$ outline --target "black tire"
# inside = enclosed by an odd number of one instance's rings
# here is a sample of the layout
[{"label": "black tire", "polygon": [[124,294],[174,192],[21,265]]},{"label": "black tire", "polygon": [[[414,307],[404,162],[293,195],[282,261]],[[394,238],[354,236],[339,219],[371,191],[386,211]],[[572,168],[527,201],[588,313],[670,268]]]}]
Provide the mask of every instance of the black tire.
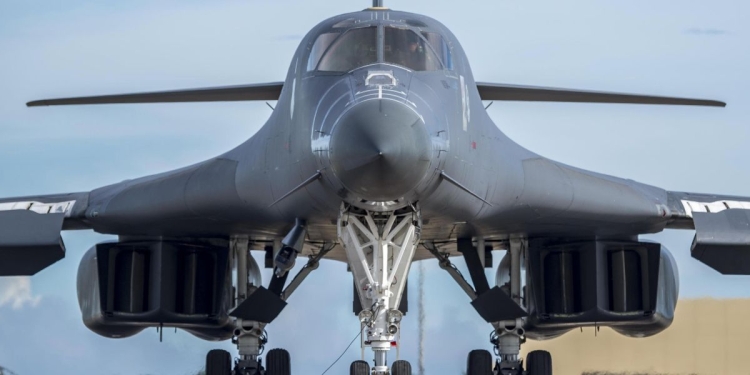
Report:
[{"label": "black tire", "polygon": [[539,350],[528,352],[525,363],[525,368],[528,375],[552,375],[552,361],[551,354],[547,351]]},{"label": "black tire", "polygon": [[272,349],[266,354],[265,359],[265,363],[266,375],[291,375],[291,367],[290,356],[287,350],[281,349]]},{"label": "black tire", "polygon": [[370,367],[368,362],[362,360],[358,360],[353,362],[350,366],[350,375],[370,375]]},{"label": "black tire", "polygon": [[232,359],[231,355],[228,351],[216,349],[208,352],[206,358],[206,364],[205,371],[206,375],[231,375],[232,371]]},{"label": "black tire", "polygon": [[493,375],[493,368],[492,370],[493,362],[493,358],[489,351],[485,350],[473,350],[468,354],[467,365],[467,375]]},{"label": "black tire", "polygon": [[408,361],[402,360],[397,360],[392,363],[391,368],[391,375],[412,375],[412,369],[411,365]]}]

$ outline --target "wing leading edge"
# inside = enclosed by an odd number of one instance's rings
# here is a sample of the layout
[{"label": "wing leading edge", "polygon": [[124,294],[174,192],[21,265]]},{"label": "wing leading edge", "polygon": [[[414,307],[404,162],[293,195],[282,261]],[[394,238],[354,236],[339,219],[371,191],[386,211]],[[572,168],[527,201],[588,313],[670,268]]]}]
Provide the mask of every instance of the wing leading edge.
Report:
[{"label": "wing leading edge", "polygon": [[[37,100],[25,104],[30,107],[36,107],[56,105],[162,103],[215,102],[247,101],[252,100],[278,100],[284,85],[283,81],[246,85],[213,87],[139,93],[90,96]],[[566,89],[547,87],[512,85],[478,82],[477,88],[483,100],[538,102],[597,103],[685,105],[716,107],[726,107],[726,103],[715,100],[680,98],[661,96],[627,94],[607,92]]]},{"label": "wing leading edge", "polygon": [[[65,98],[39,100],[28,102],[27,107],[63,105],[160,103],[237,101],[270,100],[278,100],[284,83],[282,82],[256,84],[150,92]],[[481,82],[476,85],[483,100],[544,102],[612,103],[633,104],[678,105],[726,107],[726,103],[714,100],[684,98],[629,94],[593,91],[544,87],[486,83]]]},{"label": "wing leading edge", "polygon": [[678,105],[726,107],[726,103],[719,101],[711,100],[642,95],[592,91],[556,88],[487,83],[478,82],[477,87],[482,100],[513,101],[548,102],[608,103],[631,104]]},{"label": "wing leading edge", "polygon": [[163,91],[95,96],[51,99],[47,99],[28,102],[27,107],[63,105],[108,104],[163,103],[192,102],[246,101],[261,100],[278,100],[283,86],[283,82],[230,86]]}]

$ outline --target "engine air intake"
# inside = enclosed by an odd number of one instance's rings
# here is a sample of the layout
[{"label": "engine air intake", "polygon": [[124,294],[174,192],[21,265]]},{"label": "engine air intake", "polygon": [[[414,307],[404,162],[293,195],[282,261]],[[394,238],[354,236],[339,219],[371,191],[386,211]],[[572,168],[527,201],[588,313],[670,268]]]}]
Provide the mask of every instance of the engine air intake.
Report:
[{"label": "engine air intake", "polygon": [[107,337],[126,337],[134,335],[147,327],[179,327],[206,339],[226,338],[231,337],[232,327],[228,312],[232,305],[231,290],[232,285],[229,272],[228,247],[208,245],[199,243],[160,241],[133,241],[135,242],[102,243],[89,250],[82,260],[78,276],[78,294],[84,322],[93,331]]},{"label": "engine air intake", "polygon": [[610,326],[620,333],[632,336],[647,336],[661,331],[671,323],[677,298],[677,285],[676,266],[670,254],[658,243],[614,241],[556,242],[548,240],[538,240],[530,243],[527,278],[529,323],[528,334],[538,339],[555,337],[575,327],[590,326]]},{"label": "engine air intake", "polygon": [[125,246],[107,249],[106,254],[102,259],[101,270],[100,276],[104,280],[102,292],[104,305],[104,311],[111,312],[141,313],[149,310],[149,274],[151,254],[146,247],[132,246]]}]

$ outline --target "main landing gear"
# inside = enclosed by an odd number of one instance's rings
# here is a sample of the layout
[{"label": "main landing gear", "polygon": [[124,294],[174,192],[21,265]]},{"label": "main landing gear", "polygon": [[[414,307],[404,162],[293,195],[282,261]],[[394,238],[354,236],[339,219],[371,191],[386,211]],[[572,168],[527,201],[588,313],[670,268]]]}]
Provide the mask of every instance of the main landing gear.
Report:
[{"label": "main landing gear", "polygon": [[[391,364],[390,375],[412,375],[412,370],[411,365],[408,361],[402,360],[396,360]],[[350,375],[370,375],[372,374],[370,366],[368,362],[363,360],[357,360],[352,363],[350,367]]]},{"label": "main landing gear", "polygon": [[459,239],[457,243],[458,251],[464,256],[474,287],[472,287],[450,261],[448,253],[440,251],[436,245],[428,242],[424,245],[438,260],[441,268],[447,271],[472,300],[472,305],[483,318],[494,327],[489,339],[494,348],[495,360],[488,350],[474,350],[468,353],[466,375],[552,375],[552,364],[549,352],[543,351],[533,351],[528,354],[525,362],[520,359],[520,347],[526,340],[524,327],[526,319],[525,291],[523,287],[522,269],[526,267],[527,251],[527,240],[523,238],[509,239],[506,244],[508,250],[499,267],[496,278],[496,286],[490,289],[484,270],[485,252],[492,248],[485,248],[483,239],[479,238],[476,242],[476,247],[471,239]]},{"label": "main landing gear", "polygon": [[291,375],[291,364],[289,352],[283,349],[272,349],[265,354],[265,362],[260,356],[264,353],[265,345],[268,341],[265,327],[274,320],[286,305],[286,300],[310,273],[318,268],[320,260],[333,248],[333,244],[324,243],[319,250],[310,259],[284,290],[289,271],[294,264],[297,254],[301,251],[306,233],[305,222],[297,219],[296,224],[287,236],[267,252],[277,254],[274,264],[274,273],[267,289],[262,286],[260,269],[248,250],[249,242],[247,237],[233,238],[230,244],[233,256],[231,265],[236,272],[236,285],[234,289],[235,308],[228,314],[235,318],[235,327],[232,342],[238,349],[239,357],[233,361],[230,353],[224,350],[213,350],[208,353],[206,359],[206,375]]},{"label": "main landing gear", "polygon": [[363,308],[359,315],[363,337],[362,344],[364,357],[364,347],[371,347],[374,358],[372,370],[369,363],[362,360],[352,363],[350,369],[351,375],[411,375],[411,364],[402,360],[396,360],[389,365],[388,355],[392,347],[398,347],[397,339],[403,314],[398,308],[405,288],[409,269],[420,237],[421,223],[419,208],[414,206],[391,212],[377,212],[362,210],[343,204],[341,210],[337,225],[339,239],[344,247],[350,268],[353,274],[358,297]]},{"label": "main landing gear", "polygon": [[[412,375],[412,369],[409,363],[398,358],[400,327],[404,312],[400,308],[408,274],[421,234],[421,218],[419,209],[416,205],[394,211],[384,212],[364,210],[343,204],[337,222],[338,241],[344,248],[353,277],[361,310],[359,314],[363,358],[350,364],[350,375]],[[457,248],[466,261],[473,284],[468,283],[449,259],[449,253],[441,250],[433,243],[425,241],[424,245],[439,261],[440,267],[448,272],[472,300],[472,306],[493,328],[490,338],[495,356],[486,350],[474,350],[467,355],[466,375],[552,375],[551,355],[544,351],[529,352],[524,362],[520,357],[520,347],[525,342],[526,306],[522,269],[526,266],[527,242],[523,237],[506,241],[508,251],[497,272],[496,286],[490,288],[484,269],[483,259],[488,252],[481,237],[475,242],[471,239],[458,239]],[[323,244],[285,289],[286,279],[302,246],[306,233],[304,221],[298,220],[293,229],[270,253],[276,254],[273,278],[267,289],[261,286],[259,267],[249,255],[247,238],[232,238],[232,266],[236,270],[235,307],[229,315],[236,318],[233,342],[238,346],[239,356],[234,362],[228,352],[219,350],[211,351],[206,358],[206,375],[291,375],[290,356],[284,349],[272,349],[261,359],[267,339],[265,328],[283,309],[289,296],[312,270],[316,269],[321,258],[333,248],[333,244]],[[372,351],[372,361],[364,361],[364,351],[368,346]],[[396,361],[388,361],[392,348],[396,348]]]}]

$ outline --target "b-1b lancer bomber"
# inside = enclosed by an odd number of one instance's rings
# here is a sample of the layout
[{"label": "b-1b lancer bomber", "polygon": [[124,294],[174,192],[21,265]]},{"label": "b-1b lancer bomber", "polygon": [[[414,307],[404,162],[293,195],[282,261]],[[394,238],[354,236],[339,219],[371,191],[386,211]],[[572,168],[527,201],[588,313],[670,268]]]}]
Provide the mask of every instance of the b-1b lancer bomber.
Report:
[{"label": "b-1b lancer bomber", "polygon": [[[523,359],[519,352],[524,341],[550,339],[582,326],[607,326],[628,337],[656,335],[672,323],[678,296],[678,272],[671,253],[658,243],[640,241],[638,236],[670,228],[695,230],[691,256],[724,274],[750,275],[750,198],[673,192],[634,181],[583,170],[542,157],[513,142],[490,120],[482,101],[521,101],[726,106],[719,101],[598,92],[476,82],[461,44],[444,25],[426,16],[391,10],[376,0],[371,8],[333,17],[318,24],[301,40],[283,82],[156,92],[41,100],[28,103],[29,107],[86,104],[278,100],[270,117],[257,134],[230,151],[206,161],[172,171],[113,184],[85,192],[0,199],[0,276],[33,275],[65,256],[60,230],[89,230],[119,236],[117,241],[97,244],[85,254],[78,269],[77,290],[84,325],[108,338],[126,338],[150,327],[176,327],[207,340],[232,340],[239,350],[237,359],[222,349],[207,353],[207,375],[290,375],[290,352],[276,348],[261,355],[267,340],[264,330],[286,307],[289,297],[324,258],[347,263],[353,277],[354,305],[370,360],[351,363],[351,375],[411,375],[411,365],[391,353],[408,306],[404,292],[412,262],[433,258],[464,290],[477,314],[494,328],[487,349],[468,352],[466,374],[552,375],[552,359],[547,351],[532,351]],[[485,276],[492,250],[506,250],[493,283]],[[250,249],[264,249],[264,267],[273,269],[272,279],[264,284]],[[468,281],[458,272],[451,259],[461,256],[468,265]],[[295,276],[290,272],[298,258],[307,262]],[[329,285],[349,294],[353,286]]]}]

